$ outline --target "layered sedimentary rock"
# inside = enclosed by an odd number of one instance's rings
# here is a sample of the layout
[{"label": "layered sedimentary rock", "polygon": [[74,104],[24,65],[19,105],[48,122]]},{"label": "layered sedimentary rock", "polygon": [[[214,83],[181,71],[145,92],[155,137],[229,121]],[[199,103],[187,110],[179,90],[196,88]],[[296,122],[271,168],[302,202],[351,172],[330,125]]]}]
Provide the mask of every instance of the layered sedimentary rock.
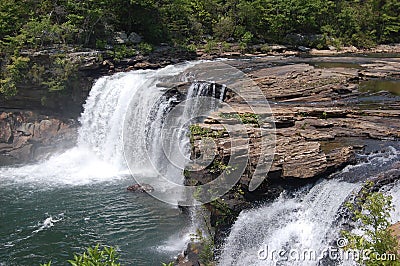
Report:
[{"label": "layered sedimentary rock", "polygon": [[[224,234],[240,211],[251,206],[253,201],[274,199],[284,190],[315,181],[319,178],[329,178],[330,174],[343,168],[349,164],[355,163],[355,154],[362,151],[371,142],[398,141],[400,137],[400,97],[384,92],[363,92],[360,88],[360,81],[367,80],[371,77],[391,79],[399,78],[400,59],[375,59],[355,58],[350,60],[344,57],[342,65],[329,65],[330,60],[337,64],[338,59],[322,58],[328,63],[327,67],[317,67],[314,59],[286,59],[266,58],[247,62],[231,62],[233,66],[243,69],[258,85],[269,102],[270,108],[265,108],[265,114],[259,108],[257,114],[258,122],[241,120],[246,126],[247,134],[243,139],[233,138],[226,133],[221,133],[224,129],[221,124],[228,124],[234,128],[239,119],[229,119],[233,114],[227,114],[228,110],[223,108],[212,114],[202,123],[196,125],[199,129],[192,133],[192,158],[198,158],[202,152],[201,148],[203,138],[212,138],[215,146],[217,164],[211,164],[206,168],[199,171],[186,172],[186,183],[192,185],[202,185],[220,176],[229,166],[229,160],[237,147],[248,141],[249,157],[246,167],[237,184],[230,191],[220,198],[206,205],[211,214],[211,223],[216,229],[215,243],[219,245]],[[256,190],[250,192],[249,187],[251,178],[262,152],[260,148],[261,138],[264,131],[271,133],[271,118],[275,125],[275,151],[271,166],[262,172],[265,179]],[[227,102],[236,112],[236,117],[251,117],[252,111],[242,97],[233,97]],[[239,93],[246,94],[246,87]]]},{"label": "layered sedimentary rock", "polygon": [[77,122],[74,120],[64,120],[57,118],[39,115],[37,113],[25,111],[26,112],[4,112],[0,113],[0,161],[2,165],[26,163],[46,158],[52,152],[66,149],[70,147],[74,146],[76,138]]}]

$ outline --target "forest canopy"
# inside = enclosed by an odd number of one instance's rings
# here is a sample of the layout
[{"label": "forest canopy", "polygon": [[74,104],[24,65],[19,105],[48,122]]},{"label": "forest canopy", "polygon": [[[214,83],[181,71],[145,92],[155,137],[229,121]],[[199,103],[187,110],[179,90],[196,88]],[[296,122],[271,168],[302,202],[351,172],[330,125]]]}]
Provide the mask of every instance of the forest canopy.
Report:
[{"label": "forest canopy", "polygon": [[195,44],[209,38],[219,41],[239,41],[243,39],[256,43],[287,43],[293,34],[312,35],[319,36],[317,45],[354,45],[360,47],[367,47],[382,43],[400,42],[400,2],[395,0],[254,0],[121,0],[1,0],[0,5],[0,38],[3,45],[23,46],[32,48],[52,44],[68,44],[95,47],[105,43],[111,43],[115,32],[138,33],[147,43],[158,44],[164,42],[174,44]]}]

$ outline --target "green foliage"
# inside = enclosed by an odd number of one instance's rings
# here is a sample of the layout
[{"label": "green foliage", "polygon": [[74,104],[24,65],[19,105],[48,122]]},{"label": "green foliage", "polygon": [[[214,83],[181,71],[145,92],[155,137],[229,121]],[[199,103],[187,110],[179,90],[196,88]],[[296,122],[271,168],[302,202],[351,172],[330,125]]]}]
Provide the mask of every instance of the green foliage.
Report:
[{"label": "green foliage", "polygon": [[191,241],[193,241],[200,242],[201,246],[201,250],[199,254],[199,258],[201,263],[204,265],[209,266],[213,265],[214,259],[214,250],[215,248],[213,238],[210,236],[204,236],[203,232],[199,229],[197,229],[195,234],[191,234]]},{"label": "green foliage", "polygon": [[12,55],[14,56],[6,57],[1,68],[0,79],[0,93],[6,97],[14,96],[17,92],[16,83],[22,80],[24,74],[24,70],[26,70],[29,62],[29,58],[17,55],[18,56]]},{"label": "green foliage", "polygon": [[385,261],[379,260],[379,256],[393,254],[397,254],[398,246],[397,240],[391,233],[389,226],[391,225],[390,218],[390,213],[393,209],[392,198],[383,194],[378,192],[370,193],[369,190],[370,184],[366,184],[368,185],[361,191],[361,195],[354,204],[352,203],[347,203],[346,206],[354,213],[354,220],[358,222],[358,227],[363,233],[363,235],[356,234],[350,231],[343,231],[342,234],[349,242],[345,249],[370,250],[369,256],[369,260],[364,261],[365,265],[369,266],[382,265],[400,265],[397,257],[397,261],[389,260]]},{"label": "green foliage", "polygon": [[78,62],[73,62],[72,59],[65,57],[66,56],[61,54],[59,55],[55,55],[52,61],[51,72],[49,76],[43,81],[40,83],[48,87],[49,92],[64,91],[67,86],[68,81],[72,79],[76,76],[78,67]]},{"label": "green foliage", "polygon": [[[47,45],[79,45],[104,49],[107,44],[113,44],[115,32],[137,33],[144,37],[145,41],[152,44],[163,42],[169,42],[176,45],[199,44],[206,39],[213,39],[206,46],[206,51],[213,51],[217,42],[224,42],[229,39],[237,41],[242,49],[246,49],[249,43],[258,41],[281,42],[290,34],[315,35],[307,44],[316,47],[324,47],[328,45],[351,44],[362,47],[368,47],[377,43],[400,42],[400,2],[396,0],[335,1],[331,0],[232,0],[222,1],[200,0],[170,0],[166,1],[144,0],[93,0],[83,1],[63,0],[57,1],[45,0],[41,1],[31,0],[22,1],[2,0],[0,4],[0,39],[2,44],[20,48],[35,48]],[[137,49],[147,53],[151,51],[150,46],[145,44]]]},{"label": "green foliage", "polygon": [[152,45],[148,43],[142,42],[143,43],[139,43],[138,46],[139,51],[141,51],[141,53],[146,55],[151,53],[154,49],[154,47]]},{"label": "green foliage", "polygon": [[217,49],[217,47],[218,47],[216,42],[212,40],[211,40],[207,42],[204,48],[204,51],[207,53],[211,53]]},{"label": "green foliage", "polygon": [[41,18],[32,18],[28,23],[24,25],[21,31],[20,35],[16,36],[15,40],[19,45],[23,45],[35,48],[46,45],[59,44],[66,44],[73,39],[73,34],[79,30],[68,22],[62,23],[61,24],[53,23],[49,15]]},{"label": "green foliage", "polygon": [[251,32],[247,31],[248,32],[244,33],[241,39],[241,42],[247,44],[249,44],[251,41],[253,37],[253,34]]},{"label": "green foliage", "polygon": [[235,114],[227,113],[220,113],[219,116],[223,118],[232,119],[236,119],[240,120],[243,124],[253,124],[260,125],[260,115],[252,113],[238,113],[240,114],[234,113]]},{"label": "green foliage", "polygon": [[192,52],[196,52],[198,47],[194,44],[190,44],[184,47],[183,48],[188,51]]},{"label": "green foliage", "polygon": [[112,53],[114,58],[114,60],[118,61],[124,58],[131,57],[137,54],[137,51],[131,47],[129,47],[125,45],[116,45]]},{"label": "green foliage", "polygon": [[208,239],[203,240],[203,247],[199,255],[199,258],[202,263],[207,266],[212,265],[213,265],[214,257],[214,242],[211,237],[207,238]]},{"label": "green foliage", "polygon": [[215,131],[209,128],[205,128],[200,126],[196,124],[192,125],[190,125],[190,135],[191,137],[198,136],[206,137],[215,138],[221,137],[225,132],[225,130],[221,130]]},{"label": "green foliage", "polygon": [[96,48],[99,49],[103,50],[106,49],[107,45],[107,41],[106,40],[98,39],[96,41]]},{"label": "green foliage", "polygon": [[213,201],[209,203],[214,209],[220,213],[219,217],[220,217],[218,221],[216,221],[216,225],[221,225],[226,224],[224,225],[231,224],[234,220],[236,216],[237,218],[238,213],[233,210],[225,203],[223,199],[219,198],[218,198]]},{"label": "green foliage", "polygon": [[174,262],[170,262],[168,263],[162,263],[162,266],[174,266]]},{"label": "green foliage", "polygon": [[120,266],[120,263],[118,263],[118,255],[116,251],[113,247],[108,247],[110,248],[104,247],[103,249],[99,248],[99,245],[96,245],[94,248],[90,247],[82,254],[75,254],[73,260],[68,260],[69,263],[74,266]]},{"label": "green foliage", "polygon": [[222,161],[216,160],[214,160],[210,170],[211,173],[220,173],[224,172],[228,175],[232,173],[232,172],[237,169],[233,166],[229,165],[225,165]]},{"label": "green foliage", "polygon": [[229,17],[221,16],[218,21],[213,28],[214,29],[214,33],[216,37],[222,40],[225,40],[234,35],[235,28],[235,24],[234,20],[230,17]]},{"label": "green foliage", "polygon": [[[116,251],[113,247],[108,247],[100,248],[98,244],[94,247],[88,247],[83,254],[74,254],[74,258],[72,260],[68,260],[68,263],[73,266],[120,266],[120,263],[118,263],[119,257]],[[44,264],[40,264],[40,266],[51,266],[51,261]]]}]

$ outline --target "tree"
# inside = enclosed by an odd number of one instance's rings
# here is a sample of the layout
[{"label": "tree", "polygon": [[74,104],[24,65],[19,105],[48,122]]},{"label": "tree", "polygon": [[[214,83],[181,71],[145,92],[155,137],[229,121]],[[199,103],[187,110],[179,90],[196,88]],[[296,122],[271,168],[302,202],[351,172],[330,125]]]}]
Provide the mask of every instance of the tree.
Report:
[{"label": "tree", "polygon": [[[358,222],[358,227],[361,231],[362,235],[354,233],[350,231],[343,231],[342,234],[350,243],[345,247],[348,249],[355,249],[361,251],[369,250],[372,251],[368,254],[368,259],[363,262],[368,266],[387,265],[393,266],[396,265],[400,265],[398,258],[396,258],[396,261],[390,260],[380,260],[381,255],[397,254],[398,246],[397,240],[391,233],[389,226],[391,225],[390,218],[390,213],[393,209],[392,200],[392,196],[386,196],[379,192],[370,193],[366,187],[361,192],[361,196],[358,200],[355,205],[351,203],[347,203],[347,207],[353,212],[355,221]],[[363,260],[362,256],[359,260]]]}]

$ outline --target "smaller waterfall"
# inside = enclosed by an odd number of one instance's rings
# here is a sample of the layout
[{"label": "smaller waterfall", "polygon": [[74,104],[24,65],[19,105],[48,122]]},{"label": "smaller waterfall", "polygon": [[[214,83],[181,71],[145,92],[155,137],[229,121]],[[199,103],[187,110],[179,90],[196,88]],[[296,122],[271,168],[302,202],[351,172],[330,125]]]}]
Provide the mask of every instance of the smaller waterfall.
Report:
[{"label": "smaller waterfall", "polygon": [[394,210],[391,213],[391,218],[393,223],[400,221],[400,181],[397,181],[393,187],[388,191],[392,197],[392,201],[394,206]]},{"label": "smaller waterfall", "polygon": [[[354,184],[341,181],[324,181],[316,185],[307,193],[299,193],[296,198],[288,198],[283,195],[273,203],[264,207],[242,213],[234,225],[230,234],[226,241],[220,261],[220,265],[276,265],[276,261],[280,261],[281,265],[315,265],[308,261],[304,261],[284,262],[285,257],[280,257],[276,253],[282,250],[296,250],[300,252],[303,250],[314,250],[319,255],[322,250],[329,245],[329,237],[335,232],[331,232],[331,226],[341,205],[350,193],[361,187],[361,184]],[[259,259],[259,250],[266,248],[266,252],[263,256],[268,254],[268,258],[264,260]],[[275,251],[273,255],[271,251]]]},{"label": "smaller waterfall", "polygon": [[224,100],[226,88],[226,85],[222,85],[222,87],[219,100],[222,102]]}]

